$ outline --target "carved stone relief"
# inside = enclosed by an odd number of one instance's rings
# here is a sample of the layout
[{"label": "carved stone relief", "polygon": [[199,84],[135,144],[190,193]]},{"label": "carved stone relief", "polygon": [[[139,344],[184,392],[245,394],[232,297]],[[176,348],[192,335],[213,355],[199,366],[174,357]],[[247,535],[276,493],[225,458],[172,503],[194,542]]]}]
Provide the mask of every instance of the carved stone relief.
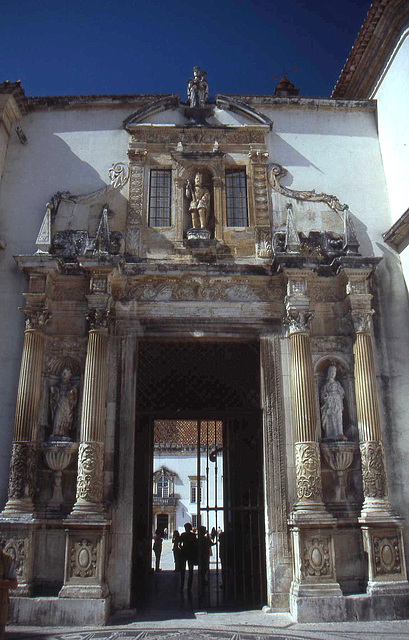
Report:
[{"label": "carved stone relief", "polygon": [[9,500],[29,498],[33,500],[35,488],[36,456],[36,444],[29,442],[14,442],[12,446],[12,453],[10,465],[9,484]]},{"label": "carved stone relief", "polygon": [[94,308],[89,310],[87,314],[86,318],[89,323],[90,330],[104,330],[108,329],[108,326],[111,319],[111,311],[107,309]]},{"label": "carved stone relief", "polygon": [[95,442],[81,442],[79,447],[78,456],[77,500],[82,499],[90,502],[101,503],[103,496],[103,458],[104,447],[103,443]]},{"label": "carved stone relief", "polygon": [[372,498],[382,498],[386,497],[388,493],[387,480],[385,465],[383,448],[381,442],[362,442],[360,446],[362,473],[364,496]]},{"label": "carved stone relief", "polygon": [[321,469],[319,444],[310,442],[312,443],[295,443],[297,495],[299,501],[312,500],[320,501],[322,497]]},{"label": "carved stone relief", "polygon": [[256,257],[263,259],[270,259],[272,256],[272,250],[271,229],[268,227],[264,228],[256,228]]},{"label": "carved stone relief", "polygon": [[69,577],[92,578],[96,578],[97,574],[98,546],[96,541],[87,539],[86,538],[76,541],[73,540],[70,555]]},{"label": "carved stone relief", "polygon": [[400,574],[402,570],[400,540],[399,536],[386,537],[381,537],[373,536],[373,543],[375,571],[375,575]]},{"label": "carved stone relief", "polygon": [[254,203],[254,207],[255,225],[269,225],[269,203],[268,192],[267,169],[266,163],[268,159],[268,151],[258,150],[251,150],[249,153],[253,183]]},{"label": "carved stone relief", "polygon": [[16,573],[19,583],[27,582],[29,578],[28,559],[30,543],[29,538],[2,538],[0,539],[4,552],[10,555],[14,559]]},{"label": "carved stone relief", "polygon": [[176,145],[180,142],[183,144],[194,144],[205,143],[213,145],[216,138],[220,144],[248,145],[246,144],[264,144],[265,140],[265,131],[242,131],[238,130],[230,131],[224,131],[207,128],[209,129],[199,131],[195,129],[190,130],[186,129],[176,129],[166,133],[161,129],[153,130],[141,129],[133,132],[132,139],[132,143],[149,143],[172,144]]},{"label": "carved stone relief", "polygon": [[309,327],[314,315],[312,312],[293,309],[288,309],[287,316],[283,321],[289,335],[293,333],[301,333],[309,332]]},{"label": "carved stone relief", "polygon": [[29,307],[25,307],[21,309],[26,318],[25,321],[25,326],[26,330],[33,330],[42,331],[51,319],[51,314],[47,308],[38,310],[34,309],[30,309]]},{"label": "carved stone relief", "polygon": [[322,536],[310,537],[306,536],[303,540],[304,546],[302,564],[302,574],[304,578],[315,576],[315,577],[332,576],[333,572],[333,568],[331,566],[331,538],[321,535]]},{"label": "carved stone relief", "polygon": [[258,301],[262,302],[283,301],[284,293],[281,283],[277,283],[270,279],[262,279],[255,284],[248,279],[238,279],[228,281],[215,279],[209,282],[206,278],[194,277],[187,279],[177,276],[169,276],[165,279],[153,276],[147,281],[139,278],[131,279],[117,279],[112,281],[111,288],[114,299],[121,300],[162,301],[181,301],[185,300],[200,301]]}]

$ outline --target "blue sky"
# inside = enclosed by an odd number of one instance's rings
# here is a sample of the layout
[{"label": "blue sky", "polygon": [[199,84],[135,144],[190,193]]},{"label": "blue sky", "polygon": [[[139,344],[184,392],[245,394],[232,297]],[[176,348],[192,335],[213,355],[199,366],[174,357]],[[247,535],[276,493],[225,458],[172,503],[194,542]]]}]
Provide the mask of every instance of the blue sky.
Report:
[{"label": "blue sky", "polygon": [[278,80],[274,77],[299,66],[297,71],[286,74],[300,89],[301,96],[329,96],[350,51],[370,5],[370,0],[208,0],[202,3],[177,0],[142,0],[116,2],[105,0],[53,0],[3,0],[0,27],[0,79],[13,81],[20,78],[27,95],[112,94],[141,93],[176,93],[185,96],[186,83],[196,63],[207,71],[210,93],[271,94]]}]

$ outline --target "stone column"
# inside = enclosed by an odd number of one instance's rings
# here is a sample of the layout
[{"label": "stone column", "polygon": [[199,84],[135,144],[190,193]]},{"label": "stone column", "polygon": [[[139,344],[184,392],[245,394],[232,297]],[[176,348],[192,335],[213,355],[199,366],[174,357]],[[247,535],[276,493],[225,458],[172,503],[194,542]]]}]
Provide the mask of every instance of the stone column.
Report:
[{"label": "stone column", "polygon": [[303,606],[299,598],[303,596],[324,596],[341,595],[341,591],[336,579],[333,533],[335,521],[325,508],[322,498],[321,461],[318,437],[317,421],[309,326],[312,315],[309,309],[309,299],[306,291],[310,271],[293,269],[287,271],[288,281],[286,303],[287,316],[286,321],[290,341],[291,363],[291,380],[293,403],[293,418],[295,441],[295,454],[297,497],[290,519],[293,543],[294,563],[294,572],[290,595],[290,606],[293,611]]},{"label": "stone column", "polygon": [[76,501],[69,518],[90,520],[97,519],[103,519],[103,469],[106,411],[106,392],[107,378],[106,374],[107,358],[108,320],[109,311],[105,309],[92,309],[87,316],[90,324],[84,380],[82,407],[80,441],[78,453],[78,467]]},{"label": "stone column", "polygon": [[9,481],[8,500],[1,517],[31,518],[34,509],[33,502],[36,462],[37,430],[38,415],[41,393],[44,341],[43,329],[51,316],[46,308],[36,309],[26,307],[22,309],[26,317],[26,325],[15,415],[14,429]]},{"label": "stone column", "polygon": [[368,290],[368,280],[371,270],[365,269],[358,270],[344,269],[347,280],[346,290],[349,303],[355,339],[354,348],[354,370],[358,425],[364,499],[360,518],[364,547],[368,555],[368,592],[405,592],[409,590],[407,581],[402,532],[402,520],[391,508],[388,497],[388,486],[382,435],[381,422],[371,330],[371,318],[374,312],[371,307],[372,296]]}]

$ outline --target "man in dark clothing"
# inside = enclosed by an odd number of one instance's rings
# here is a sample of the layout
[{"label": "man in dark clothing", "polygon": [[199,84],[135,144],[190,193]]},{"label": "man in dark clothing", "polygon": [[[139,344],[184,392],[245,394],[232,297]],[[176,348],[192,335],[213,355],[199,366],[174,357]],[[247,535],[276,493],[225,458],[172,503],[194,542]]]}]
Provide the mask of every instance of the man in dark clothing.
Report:
[{"label": "man in dark clothing", "polygon": [[193,579],[193,571],[194,565],[198,563],[198,549],[196,536],[193,532],[191,523],[184,524],[185,532],[181,534],[179,543],[181,551],[180,565],[181,581],[180,590],[183,590],[185,581],[186,561],[187,561],[189,570],[188,581],[188,591],[191,591]]}]

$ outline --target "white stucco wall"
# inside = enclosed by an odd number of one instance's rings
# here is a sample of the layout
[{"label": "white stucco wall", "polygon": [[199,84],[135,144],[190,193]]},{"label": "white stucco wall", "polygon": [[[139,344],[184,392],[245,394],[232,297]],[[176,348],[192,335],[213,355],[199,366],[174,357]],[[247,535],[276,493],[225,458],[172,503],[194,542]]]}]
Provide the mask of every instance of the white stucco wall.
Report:
[{"label": "white stucco wall", "polygon": [[409,120],[408,115],[409,93],[409,27],[403,33],[395,49],[392,53],[372,96],[377,99],[378,111],[379,138],[389,195],[392,217],[392,221],[396,222],[409,206]]}]

